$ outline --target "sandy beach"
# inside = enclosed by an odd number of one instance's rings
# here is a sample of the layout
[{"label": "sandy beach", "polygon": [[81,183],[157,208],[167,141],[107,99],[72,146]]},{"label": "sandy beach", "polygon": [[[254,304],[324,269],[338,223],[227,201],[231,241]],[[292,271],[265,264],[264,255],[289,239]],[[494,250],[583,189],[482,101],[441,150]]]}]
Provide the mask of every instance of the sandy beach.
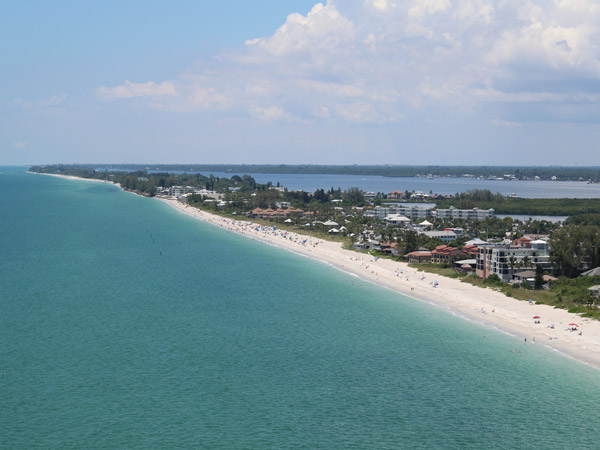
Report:
[{"label": "sandy beach", "polygon": [[[172,207],[190,216],[227,230],[328,264],[338,269],[355,275],[366,281],[377,284],[409,297],[433,304],[461,317],[510,334],[527,343],[547,346],[559,352],[600,369],[600,322],[588,319],[545,305],[537,305],[513,299],[491,289],[485,289],[454,279],[418,271],[401,262],[385,259],[377,259],[365,254],[343,249],[341,244],[295,233],[260,226],[259,222],[227,219],[189,206],[175,200],[159,199]],[[579,325],[574,332],[569,326],[572,322]],[[539,323],[535,323],[534,316],[540,316]]]},{"label": "sandy beach", "polygon": [[[481,288],[455,279],[418,271],[405,263],[386,259],[378,259],[366,254],[343,249],[341,244],[295,233],[260,226],[260,222],[227,219],[189,206],[176,200],[160,198],[160,200],[182,213],[232,232],[326,263],[338,269],[357,276],[365,281],[377,284],[409,297],[432,304],[458,316],[507,333],[522,341],[532,344],[542,345],[600,369],[600,322],[545,305],[536,305],[510,298],[494,290]],[[79,178],[71,176],[47,174],[69,179],[98,182],[105,181]],[[579,327],[569,327],[573,322]],[[539,321],[532,318],[539,315]]]}]

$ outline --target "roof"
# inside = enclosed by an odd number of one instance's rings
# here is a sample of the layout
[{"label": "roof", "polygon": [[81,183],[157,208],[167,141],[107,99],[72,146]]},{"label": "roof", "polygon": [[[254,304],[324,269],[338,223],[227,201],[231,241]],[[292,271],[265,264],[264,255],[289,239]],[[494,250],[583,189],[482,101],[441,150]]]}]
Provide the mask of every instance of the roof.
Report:
[{"label": "roof", "polygon": [[409,253],[405,256],[431,256],[433,252],[429,251],[414,251]]},{"label": "roof", "polygon": [[476,245],[487,244],[487,242],[482,240],[478,238],[476,238],[466,242],[465,245]]},{"label": "roof", "polygon": [[466,254],[463,251],[455,247],[450,247],[446,245],[440,245],[435,248],[432,252],[432,254],[443,255],[451,255]]},{"label": "roof", "polygon": [[410,222],[411,220],[405,216],[400,214],[389,214],[385,216],[384,220],[393,221],[397,221]]},{"label": "roof", "polygon": [[459,264],[464,265],[462,264],[472,265],[476,265],[476,259],[464,259],[466,260],[455,261],[455,264]]},{"label": "roof", "polygon": [[524,270],[526,271],[517,272],[514,274],[516,277],[523,278],[534,278],[536,274],[536,272],[531,270]]},{"label": "roof", "polygon": [[597,267],[595,268],[582,273],[581,275],[586,276],[600,276],[600,267]]},{"label": "roof", "polygon": [[456,233],[452,231],[427,231],[422,234],[424,234],[429,237],[457,237]]},{"label": "roof", "polygon": [[600,292],[600,285],[597,285],[593,286],[587,289],[594,292]]}]

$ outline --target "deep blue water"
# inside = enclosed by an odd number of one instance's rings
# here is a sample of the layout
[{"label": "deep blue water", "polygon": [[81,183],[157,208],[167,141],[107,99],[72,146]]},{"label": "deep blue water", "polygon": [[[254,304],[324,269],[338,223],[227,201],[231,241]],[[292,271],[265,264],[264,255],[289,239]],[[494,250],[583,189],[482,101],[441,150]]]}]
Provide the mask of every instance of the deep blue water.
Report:
[{"label": "deep blue water", "polygon": [[111,185],[27,174],[21,169],[0,168],[0,249],[0,448],[295,448],[315,449],[356,448],[597,448],[600,395],[598,371],[545,349],[453,316],[440,309],[361,282],[330,267],[197,222],[159,202],[126,193]]}]

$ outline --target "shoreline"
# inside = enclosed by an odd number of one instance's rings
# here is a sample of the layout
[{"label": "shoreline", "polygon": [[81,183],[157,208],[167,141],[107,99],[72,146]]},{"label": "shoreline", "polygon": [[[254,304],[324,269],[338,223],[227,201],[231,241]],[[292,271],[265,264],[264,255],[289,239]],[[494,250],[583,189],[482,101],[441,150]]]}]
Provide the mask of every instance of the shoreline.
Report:
[{"label": "shoreline", "polygon": [[[514,299],[491,289],[482,288],[458,280],[420,271],[408,267],[407,263],[384,259],[376,259],[369,255],[343,249],[341,244],[295,233],[260,226],[258,221],[228,219],[187,205],[172,199],[158,198],[156,199],[191,217],[235,233],[321,262],[371,283],[375,284],[416,300],[426,302],[459,317],[508,334],[531,343],[541,344],[559,353],[600,369],[600,322],[545,305],[531,305],[527,302]],[[112,182],[55,174],[47,174],[63,178],[96,182]],[[578,331],[568,331],[569,323],[578,323]],[[539,324],[534,323],[534,316],[541,316]]]}]

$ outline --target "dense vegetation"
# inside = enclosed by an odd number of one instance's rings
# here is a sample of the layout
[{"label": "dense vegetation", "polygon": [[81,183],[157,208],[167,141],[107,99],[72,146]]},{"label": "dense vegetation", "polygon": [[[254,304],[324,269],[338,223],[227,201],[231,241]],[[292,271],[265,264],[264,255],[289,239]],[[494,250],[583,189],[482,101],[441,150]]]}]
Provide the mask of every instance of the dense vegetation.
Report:
[{"label": "dense vegetation", "polygon": [[566,216],[587,215],[579,221],[573,218],[574,223],[582,223],[591,224],[595,223],[599,224],[600,198],[586,199],[570,199],[566,198],[554,199],[546,199],[518,198],[506,197],[499,193],[493,193],[488,190],[474,190],[462,193],[458,193],[451,199],[438,198],[434,200],[438,208],[448,208],[452,206],[461,209],[470,209],[476,207],[483,209],[493,208],[499,214],[541,215],[560,216]]},{"label": "dense vegetation", "polygon": [[110,170],[155,170],[169,172],[217,172],[250,174],[254,173],[273,174],[327,174],[350,175],[371,175],[391,177],[408,177],[432,175],[437,176],[462,177],[466,174],[476,177],[503,177],[508,174],[520,179],[532,179],[536,176],[543,180],[550,180],[553,176],[558,180],[600,182],[600,167],[543,167],[485,166],[415,166],[393,165],[283,165],[229,164],[146,164],[99,164],[79,166],[86,168],[106,168]]},{"label": "dense vegetation", "polygon": [[155,196],[157,187],[168,188],[174,186],[189,186],[211,190],[221,191],[226,190],[230,187],[236,187],[243,191],[251,191],[255,189],[265,189],[269,186],[257,184],[251,176],[234,176],[230,178],[209,176],[191,173],[182,174],[162,173],[149,173],[145,170],[139,170],[132,172],[122,172],[118,171],[110,172],[106,170],[100,171],[92,168],[76,165],[49,165],[47,166],[33,166],[29,169],[31,172],[67,175],[83,178],[96,179],[118,183],[122,188],[148,196]]}]

